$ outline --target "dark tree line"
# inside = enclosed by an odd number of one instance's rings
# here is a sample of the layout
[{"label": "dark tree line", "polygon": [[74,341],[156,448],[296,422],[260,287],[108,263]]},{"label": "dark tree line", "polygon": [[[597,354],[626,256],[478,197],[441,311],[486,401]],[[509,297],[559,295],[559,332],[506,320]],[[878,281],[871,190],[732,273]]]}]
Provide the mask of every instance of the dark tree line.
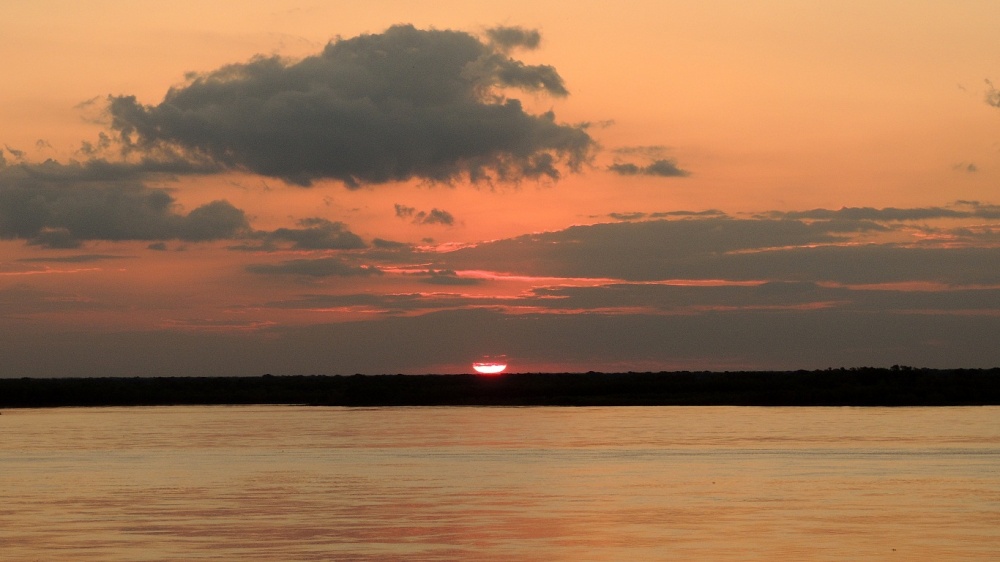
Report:
[{"label": "dark tree line", "polygon": [[402,375],[207,377],[64,378],[30,378],[0,379],[0,408],[27,407],[249,404],[297,404],[342,406],[473,405],[519,406],[662,405],[845,406],[1000,405],[1000,368],[939,370],[894,366],[888,369],[863,368],[776,372],[545,373],[509,374],[493,377],[470,375]]}]

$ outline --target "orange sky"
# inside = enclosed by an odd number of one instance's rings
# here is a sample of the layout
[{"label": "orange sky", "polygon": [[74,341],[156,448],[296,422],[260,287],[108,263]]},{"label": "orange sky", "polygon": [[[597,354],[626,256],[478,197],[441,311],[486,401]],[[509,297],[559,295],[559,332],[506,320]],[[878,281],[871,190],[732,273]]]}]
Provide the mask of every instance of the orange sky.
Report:
[{"label": "orange sky", "polygon": [[[618,10],[598,2],[512,2],[482,6],[461,2],[227,2],[199,3],[14,1],[0,7],[0,50],[6,77],[0,99],[0,325],[13,336],[0,343],[10,360],[0,376],[96,374],[232,374],[324,372],[464,372],[480,354],[508,353],[514,370],[605,370],[699,368],[811,368],[896,363],[947,367],[996,365],[1000,356],[987,337],[999,325],[1000,109],[987,101],[999,72],[996,2],[835,2],[633,2]],[[199,129],[199,137],[167,138],[172,121],[160,120],[155,150],[170,149],[212,167],[191,171],[82,179],[80,169],[95,164],[137,166],[136,151],[125,159],[116,144],[90,154],[80,149],[123,132],[111,119],[109,96],[132,96],[149,120],[171,88],[183,93],[197,76],[275,54],[286,69],[334,44],[353,45],[362,33],[379,38],[394,24],[412,24],[428,41],[451,29],[490,50],[490,29],[538,30],[541,44],[490,51],[513,62],[495,72],[557,73],[569,95],[494,80],[490,90],[520,102],[535,131],[517,141],[532,158],[543,153],[539,116],[550,109],[559,134],[582,131],[588,137],[588,160],[575,172],[562,161],[558,177],[471,185],[464,160],[447,163],[465,171],[443,184],[418,172],[349,189],[319,160],[309,188],[262,169],[261,156],[227,162],[282,135],[294,144],[317,122],[317,136],[349,118],[335,115],[294,121],[310,105],[287,102],[288,120],[256,130],[244,118]],[[405,132],[390,117],[381,146],[396,163],[516,131],[514,121],[461,141],[434,132],[465,115],[453,107],[424,118],[439,120]],[[122,190],[172,199],[144,219],[106,195]],[[407,79],[388,70],[386,92],[409,108]],[[659,161],[677,174],[619,174],[625,164],[637,172]],[[248,142],[209,156],[193,143]],[[350,170],[350,143],[339,149],[317,146]],[[319,235],[342,237],[315,245],[294,240]],[[292,152],[277,163],[286,171],[302,158]],[[54,166],[70,179],[36,179]],[[240,106],[239,98],[227,98],[222,111]],[[221,138],[229,124],[243,136]]]}]

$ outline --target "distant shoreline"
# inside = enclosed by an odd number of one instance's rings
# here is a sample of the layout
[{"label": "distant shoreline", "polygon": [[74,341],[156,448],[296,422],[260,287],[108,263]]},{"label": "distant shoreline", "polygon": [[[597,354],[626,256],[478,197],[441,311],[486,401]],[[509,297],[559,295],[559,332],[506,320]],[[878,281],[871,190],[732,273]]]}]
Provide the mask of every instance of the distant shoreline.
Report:
[{"label": "distant shoreline", "polygon": [[0,408],[108,406],[296,404],[324,406],[652,406],[678,405],[789,406],[921,406],[1000,405],[1000,369],[927,369],[898,367],[836,369],[817,371],[678,372],[643,373],[530,373],[493,376],[469,375],[308,375],[237,377],[25,378],[0,378]]}]

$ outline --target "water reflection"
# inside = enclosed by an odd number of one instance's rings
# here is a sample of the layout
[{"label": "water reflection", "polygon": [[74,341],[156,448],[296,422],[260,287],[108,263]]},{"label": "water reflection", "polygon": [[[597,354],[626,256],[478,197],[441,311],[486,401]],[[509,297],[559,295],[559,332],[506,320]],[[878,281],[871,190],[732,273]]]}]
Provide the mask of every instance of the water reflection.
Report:
[{"label": "water reflection", "polygon": [[1000,408],[875,409],[819,408],[427,408],[173,407],[5,411],[0,421],[0,538],[5,560],[166,560],[207,558],[257,560],[515,559],[526,560],[762,560],[785,559],[846,560],[991,558],[1000,545]]}]

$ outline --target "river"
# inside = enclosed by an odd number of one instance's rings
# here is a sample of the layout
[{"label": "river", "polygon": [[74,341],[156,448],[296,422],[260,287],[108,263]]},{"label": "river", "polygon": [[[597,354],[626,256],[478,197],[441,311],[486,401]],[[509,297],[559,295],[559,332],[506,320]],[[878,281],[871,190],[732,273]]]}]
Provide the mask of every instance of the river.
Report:
[{"label": "river", "polygon": [[729,407],[483,408],[468,407],[359,409],[285,406],[6,409],[0,416],[0,558],[6,561],[283,560],[995,560],[1000,550],[1000,407],[920,408],[763,408]]}]

